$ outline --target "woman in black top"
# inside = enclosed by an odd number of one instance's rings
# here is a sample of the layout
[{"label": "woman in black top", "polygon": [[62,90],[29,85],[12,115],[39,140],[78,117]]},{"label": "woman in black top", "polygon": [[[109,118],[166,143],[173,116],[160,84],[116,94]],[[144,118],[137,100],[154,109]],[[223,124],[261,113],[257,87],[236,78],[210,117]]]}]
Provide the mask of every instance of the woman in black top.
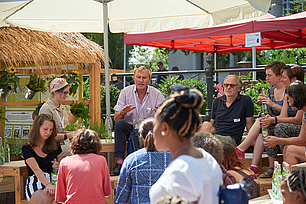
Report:
[{"label": "woman in black top", "polygon": [[[29,142],[22,147],[23,156],[26,164],[28,168],[28,176],[26,183],[26,188],[25,188],[27,200],[31,203],[50,203],[54,202],[55,186],[50,183],[50,176],[53,168],[58,169],[59,163],[62,158],[60,144],[55,140],[56,133],[57,135],[55,122],[49,115],[45,114],[40,114],[34,121],[32,129],[29,135]],[[56,158],[58,162],[52,162]]]}]

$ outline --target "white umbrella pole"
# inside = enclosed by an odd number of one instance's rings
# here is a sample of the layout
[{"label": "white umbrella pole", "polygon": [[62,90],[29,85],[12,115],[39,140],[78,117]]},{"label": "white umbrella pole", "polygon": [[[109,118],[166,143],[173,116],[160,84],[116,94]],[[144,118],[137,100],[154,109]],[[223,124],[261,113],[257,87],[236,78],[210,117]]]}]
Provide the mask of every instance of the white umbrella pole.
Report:
[{"label": "white umbrella pole", "polygon": [[[253,69],[256,68],[256,46],[252,46],[252,67]],[[252,80],[255,81],[256,81],[256,71],[253,71],[252,74]]]},{"label": "white umbrella pole", "polygon": [[109,75],[109,62],[108,43],[108,11],[107,2],[103,2],[103,17],[104,39],[104,49],[105,67],[105,79],[106,97],[106,115],[110,117],[110,94]]}]

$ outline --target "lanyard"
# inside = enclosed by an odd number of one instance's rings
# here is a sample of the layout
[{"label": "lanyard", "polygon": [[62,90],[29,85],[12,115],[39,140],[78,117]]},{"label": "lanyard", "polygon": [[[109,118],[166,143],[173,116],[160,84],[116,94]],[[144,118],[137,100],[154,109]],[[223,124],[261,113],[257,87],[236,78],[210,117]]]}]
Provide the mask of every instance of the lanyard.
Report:
[{"label": "lanyard", "polygon": [[65,129],[64,122],[64,118],[65,117],[61,118],[57,111],[57,108],[54,109],[60,120],[62,128]]},{"label": "lanyard", "polygon": [[148,98],[148,95],[146,94],[141,106],[139,110],[138,109],[138,104],[136,96],[136,94],[134,94],[134,98],[136,103],[136,106],[137,118],[138,120],[142,109],[144,106],[144,105],[146,102]]}]

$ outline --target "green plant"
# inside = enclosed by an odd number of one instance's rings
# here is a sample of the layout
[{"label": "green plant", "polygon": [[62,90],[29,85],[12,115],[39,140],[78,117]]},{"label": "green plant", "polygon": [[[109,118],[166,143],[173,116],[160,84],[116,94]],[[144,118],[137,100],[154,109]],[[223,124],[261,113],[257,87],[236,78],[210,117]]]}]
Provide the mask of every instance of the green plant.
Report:
[{"label": "green plant", "polygon": [[69,122],[65,129],[67,131],[75,131],[75,128],[79,125],[77,124],[71,124]]},{"label": "green plant", "polygon": [[21,157],[23,156],[22,151],[22,147],[24,144],[25,143],[21,140],[15,140],[13,144],[10,145],[10,156],[21,156]]},{"label": "green plant", "polygon": [[69,95],[75,95],[77,91],[79,86],[82,83],[79,80],[79,72],[77,71],[72,71],[66,72],[65,70],[65,74],[61,76],[61,77],[66,79],[68,84],[69,84],[70,88],[69,91]]},{"label": "green plant", "polygon": [[5,112],[1,107],[0,112],[0,121],[4,120],[7,121],[8,121],[5,117]]},{"label": "green plant", "polygon": [[200,109],[199,107],[200,114],[204,114],[206,113],[207,101],[207,88],[206,90],[207,85],[205,84],[203,84],[202,79],[200,80],[199,81],[197,77],[194,79],[190,79],[178,80],[178,77],[180,76],[172,76],[174,77],[169,77],[166,79],[164,83],[159,85],[159,90],[161,91],[165,98],[169,96],[170,95],[172,86],[178,83],[180,83],[188,87],[191,87],[196,89],[203,93],[204,97],[204,103],[202,107]]},{"label": "green plant", "polygon": [[0,89],[2,89],[2,92],[7,92],[11,90],[13,86],[13,91],[16,92],[17,92],[17,87],[19,83],[19,79],[16,75],[16,69],[14,67],[10,67],[5,71],[0,71]]},{"label": "green plant", "polygon": [[[118,88],[113,85],[111,85],[110,88],[110,105],[111,113],[115,113],[115,111],[113,108],[116,104],[119,97],[120,92],[121,92]],[[106,88],[104,84],[101,84],[101,112],[102,114],[106,114]],[[88,79],[84,82],[83,89],[84,100],[89,100],[89,79]]]},{"label": "green plant", "polygon": [[[257,80],[259,81],[247,82],[243,82],[243,87],[241,91],[241,94],[247,95],[250,97],[254,104],[254,113],[255,115],[259,115],[261,112],[261,104],[259,104],[257,103],[257,99],[259,95],[261,92],[262,88],[265,88],[267,94],[270,87],[268,83],[261,80]],[[252,72],[251,74],[251,72],[246,76],[242,76],[240,77],[244,80],[243,81],[249,80],[250,81]]]},{"label": "green plant", "polygon": [[84,127],[88,128],[88,123],[89,119],[91,119],[90,113],[86,104],[82,101],[81,102],[70,105],[71,109],[70,110],[74,117],[80,117],[82,121],[82,123],[86,126]]},{"label": "green plant", "polygon": [[46,81],[45,79],[41,77],[36,74],[32,74],[31,76],[30,74],[30,78],[29,81],[27,85],[28,88],[36,92],[40,92],[45,93],[47,90],[46,85]]},{"label": "green plant", "polygon": [[38,116],[39,114],[40,109],[46,101],[47,99],[43,102],[38,104],[37,105],[37,106],[34,111],[33,114],[34,115]]},{"label": "green plant", "polygon": [[103,122],[101,121],[100,125],[98,122],[99,121],[95,121],[91,124],[90,125],[90,129],[96,132],[97,132],[98,135],[100,139],[105,139],[107,134],[107,131],[105,126]]}]

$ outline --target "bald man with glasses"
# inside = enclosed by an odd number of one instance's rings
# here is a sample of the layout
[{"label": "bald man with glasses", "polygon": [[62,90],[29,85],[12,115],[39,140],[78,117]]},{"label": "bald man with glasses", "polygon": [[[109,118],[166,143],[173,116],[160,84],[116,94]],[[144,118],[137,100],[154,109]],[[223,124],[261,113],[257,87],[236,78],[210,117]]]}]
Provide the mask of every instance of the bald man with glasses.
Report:
[{"label": "bald man with glasses", "polygon": [[[240,93],[242,86],[242,82],[240,78],[235,75],[228,75],[224,81],[224,91],[225,95],[214,99],[212,109],[211,119],[211,123],[215,129],[215,134],[220,135],[219,140],[226,141],[238,146],[241,142],[242,137],[245,126],[248,132],[253,124],[254,105],[250,97],[245,95],[241,95]],[[225,138],[229,136],[231,138]]]}]

